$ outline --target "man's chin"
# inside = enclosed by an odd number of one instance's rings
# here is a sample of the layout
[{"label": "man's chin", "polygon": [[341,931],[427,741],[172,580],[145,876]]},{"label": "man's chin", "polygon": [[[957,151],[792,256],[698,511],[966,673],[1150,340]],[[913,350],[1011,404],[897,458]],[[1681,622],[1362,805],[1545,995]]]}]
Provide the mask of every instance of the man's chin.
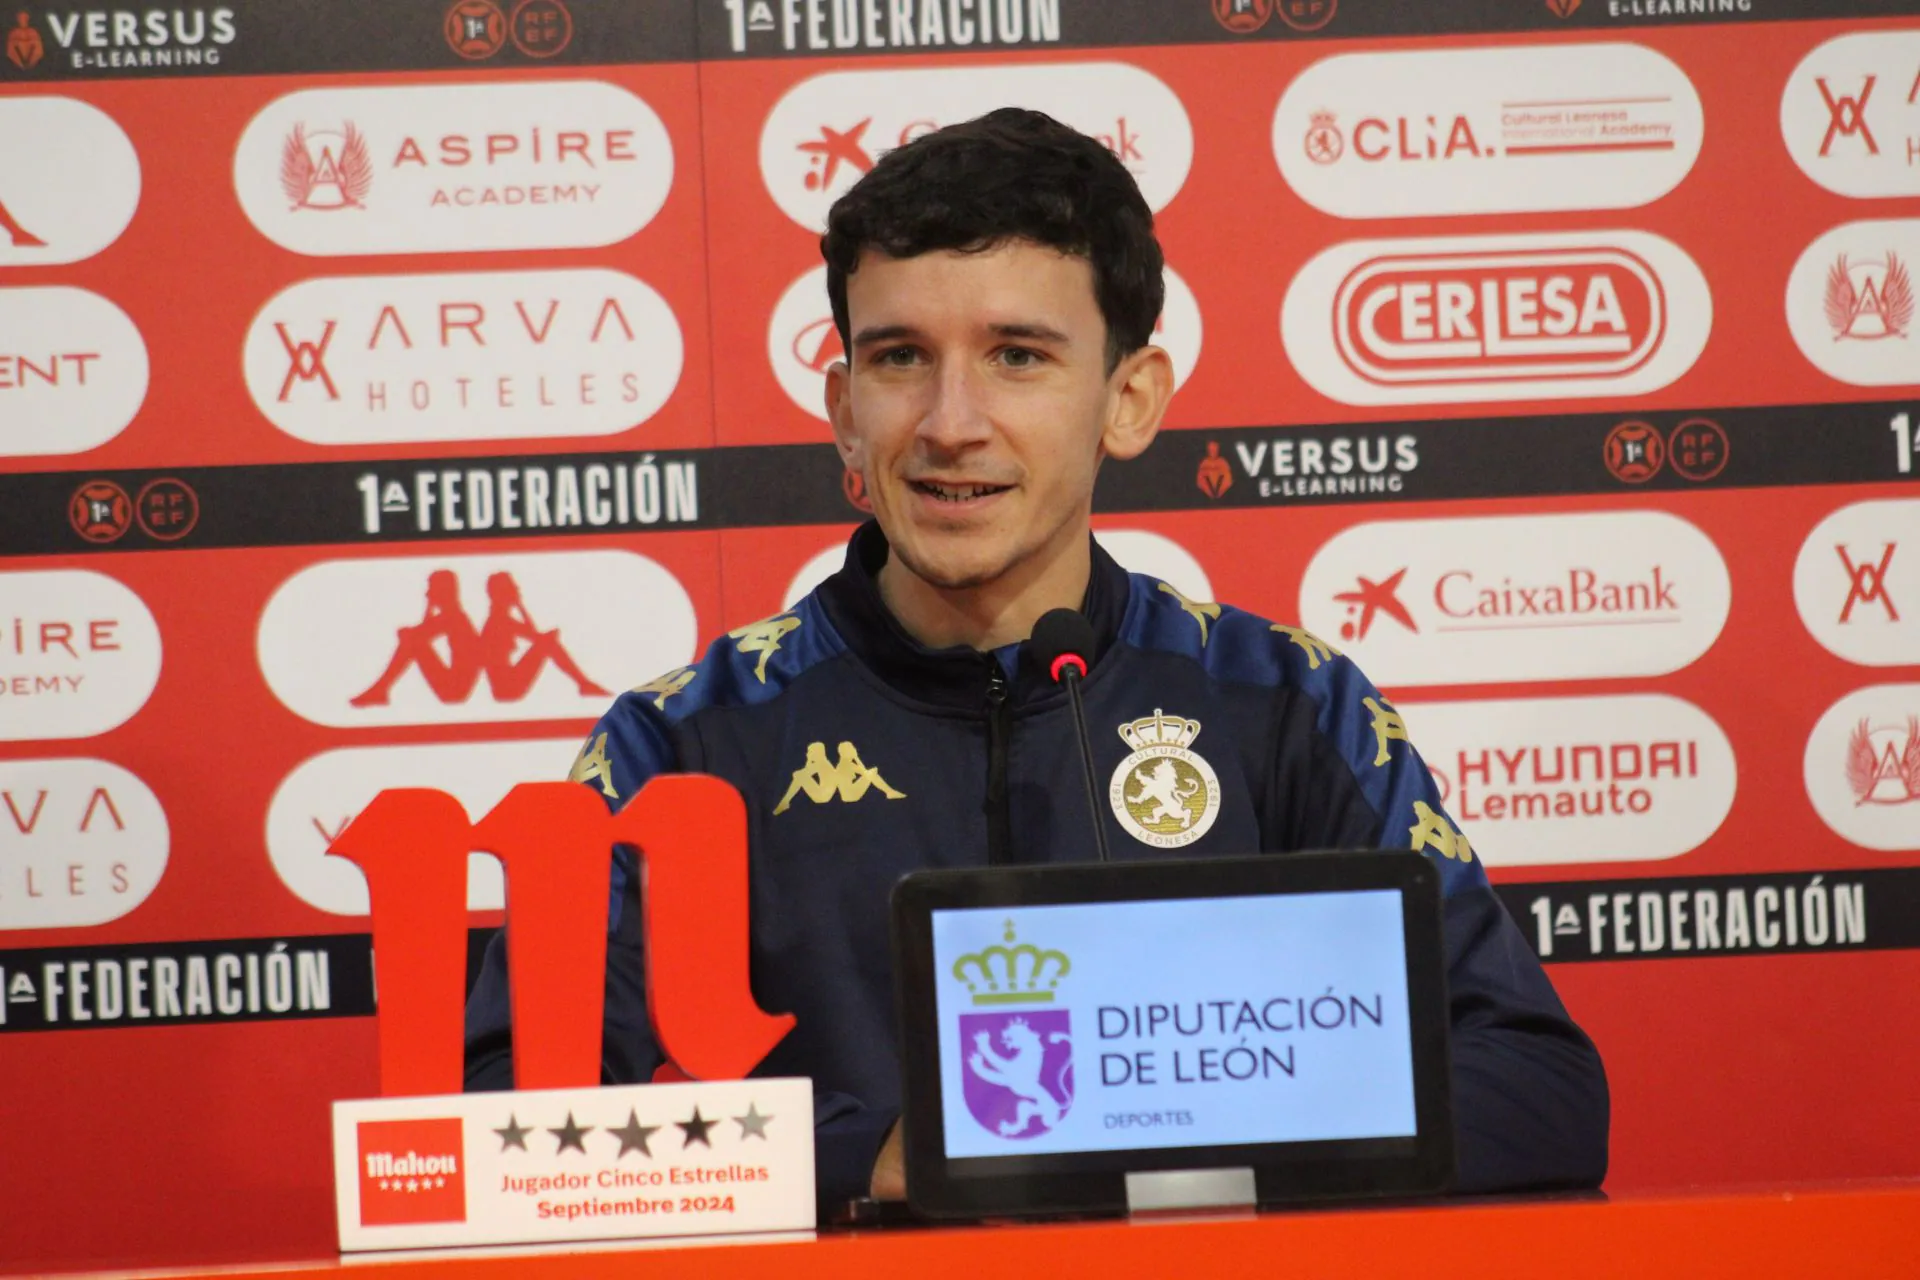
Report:
[{"label": "man's chin", "polygon": [[893,548],[903,567],[927,585],[943,591],[964,591],[988,585],[1005,574],[1012,563],[1007,556],[981,556],[976,548],[969,548],[970,555],[943,554],[941,549],[896,544]]}]

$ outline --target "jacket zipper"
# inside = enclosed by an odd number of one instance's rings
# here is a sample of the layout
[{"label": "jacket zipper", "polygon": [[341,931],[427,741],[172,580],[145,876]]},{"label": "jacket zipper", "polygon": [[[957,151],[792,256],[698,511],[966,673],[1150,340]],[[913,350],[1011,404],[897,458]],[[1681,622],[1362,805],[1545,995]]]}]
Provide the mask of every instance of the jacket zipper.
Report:
[{"label": "jacket zipper", "polygon": [[991,653],[985,656],[990,668],[987,695],[988,721],[988,773],[985,804],[988,832],[988,861],[990,865],[1000,865],[1012,861],[1011,842],[1010,809],[1007,791],[1007,761],[1011,714],[1007,701],[1007,683],[998,659]]}]

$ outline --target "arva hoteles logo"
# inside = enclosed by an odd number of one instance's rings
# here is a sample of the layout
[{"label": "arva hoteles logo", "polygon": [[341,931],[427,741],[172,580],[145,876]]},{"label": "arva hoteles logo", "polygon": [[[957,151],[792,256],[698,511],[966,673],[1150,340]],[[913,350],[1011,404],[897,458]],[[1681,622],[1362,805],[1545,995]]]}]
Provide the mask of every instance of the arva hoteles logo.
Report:
[{"label": "arva hoteles logo", "polygon": [[1920,499],[1885,499],[1848,504],[1825,518],[1809,533],[1796,558],[1793,582],[1795,602],[1803,624],[1818,643],[1844,661],[1871,666],[1920,666]]},{"label": "arva hoteles logo", "polygon": [[1903,197],[1920,193],[1920,69],[1920,32],[1878,31],[1845,35],[1822,43],[1805,56],[1789,77],[1780,105],[1780,128],[1789,153],[1809,179],[1832,192],[1854,198]]},{"label": "arva hoteles logo", "polygon": [[1334,400],[1355,405],[1446,403],[1642,394],[1666,386],[1690,368],[1703,349],[1711,324],[1711,297],[1697,265],[1673,243],[1641,232],[1598,232],[1573,236],[1563,234],[1352,242],[1324,251],[1302,268],[1290,287],[1281,314],[1281,337],[1297,369],[1310,385]]},{"label": "arva hoteles logo", "polygon": [[5,45],[8,61],[22,72],[35,71],[49,57],[60,70],[97,71],[127,68],[218,68],[226,51],[238,38],[235,10],[230,8],[180,7],[144,9],[48,10],[37,25],[29,10],[16,12]]},{"label": "arva hoteles logo", "polygon": [[303,90],[273,101],[249,122],[235,155],[235,185],[241,204],[258,230],[282,247],[310,255],[457,252],[467,250],[599,247],[623,241],[651,221],[665,200],[673,175],[673,150],[663,122],[649,105],[623,88],[597,80]]},{"label": "arva hoteles logo", "polygon": [[958,1032],[963,1058],[963,1095],[968,1112],[982,1129],[1000,1139],[1026,1139],[1045,1135],[1058,1127],[1072,1106],[1074,1094],[1070,1012],[1053,1006],[1060,981],[1071,972],[1071,960],[1062,952],[1018,941],[1013,923],[1008,921],[1003,942],[960,956],[952,967],[952,976],[967,987],[974,1011],[959,1014]]}]

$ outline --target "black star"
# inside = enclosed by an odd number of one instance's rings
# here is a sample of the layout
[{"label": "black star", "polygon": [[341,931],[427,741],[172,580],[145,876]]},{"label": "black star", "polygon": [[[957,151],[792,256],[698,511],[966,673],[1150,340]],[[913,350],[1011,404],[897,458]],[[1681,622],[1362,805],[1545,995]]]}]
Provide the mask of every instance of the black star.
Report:
[{"label": "black star", "polygon": [[745,1116],[732,1118],[742,1127],[742,1139],[752,1136],[758,1136],[767,1141],[766,1126],[774,1117],[761,1115],[757,1112],[757,1104],[750,1102],[749,1111]]},{"label": "black star", "polygon": [[711,1149],[712,1145],[707,1132],[718,1120],[705,1120],[701,1116],[697,1105],[689,1122],[673,1122],[684,1131],[683,1150],[697,1140]]},{"label": "black star", "polygon": [[550,1128],[546,1130],[558,1139],[556,1154],[562,1153],[570,1147],[584,1154],[584,1135],[592,1130],[595,1126],[578,1126],[569,1110],[565,1126],[558,1128]]},{"label": "black star", "polygon": [[624,1127],[608,1127],[607,1132],[619,1138],[621,1145],[616,1160],[631,1151],[637,1150],[650,1158],[651,1153],[648,1141],[651,1135],[659,1130],[660,1126],[643,1126],[638,1121],[636,1112],[630,1108],[629,1120]]},{"label": "black star", "polygon": [[526,1151],[525,1137],[531,1130],[526,1127],[518,1126],[516,1116],[510,1113],[508,1127],[491,1130],[502,1139],[502,1153],[511,1147]]}]

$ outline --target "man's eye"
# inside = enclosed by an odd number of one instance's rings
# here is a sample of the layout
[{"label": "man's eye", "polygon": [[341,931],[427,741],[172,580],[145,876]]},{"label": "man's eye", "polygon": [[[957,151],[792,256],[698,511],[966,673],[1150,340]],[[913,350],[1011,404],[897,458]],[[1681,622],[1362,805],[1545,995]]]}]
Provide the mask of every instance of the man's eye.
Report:
[{"label": "man's eye", "polygon": [[913,364],[918,356],[917,350],[909,346],[901,346],[881,350],[874,355],[873,361],[876,365],[894,367],[907,367]]},{"label": "man's eye", "polygon": [[1044,359],[1042,353],[1029,348],[1011,347],[1003,350],[1000,354],[1000,360],[1010,368],[1021,369],[1037,367]]}]

